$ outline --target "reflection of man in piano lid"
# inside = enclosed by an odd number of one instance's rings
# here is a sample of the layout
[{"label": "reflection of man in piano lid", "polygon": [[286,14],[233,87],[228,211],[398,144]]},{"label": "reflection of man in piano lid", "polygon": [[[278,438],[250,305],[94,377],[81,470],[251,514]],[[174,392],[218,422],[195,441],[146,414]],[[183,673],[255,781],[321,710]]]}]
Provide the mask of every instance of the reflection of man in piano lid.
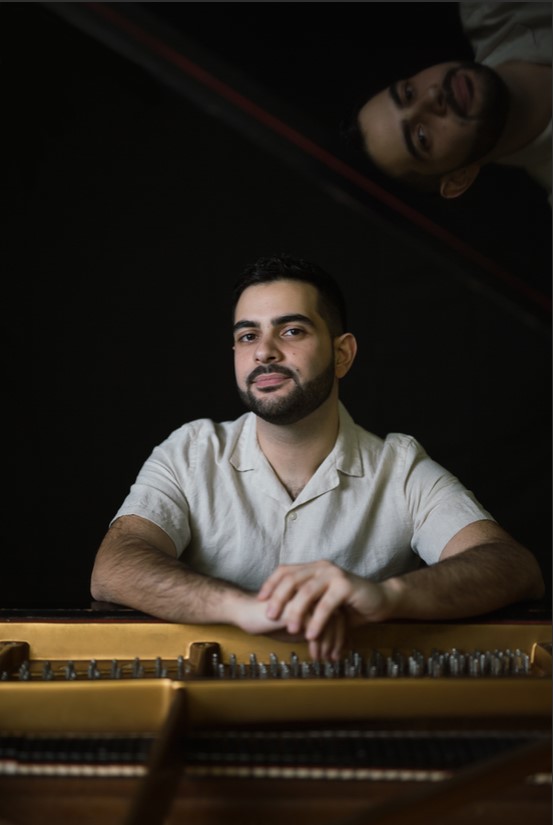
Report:
[{"label": "reflection of man in piano lid", "polygon": [[483,165],[492,162],[524,168],[551,195],[551,3],[477,3],[463,2],[458,4],[462,26],[473,47],[474,62],[453,61],[430,66],[412,76],[398,79],[362,103],[344,132],[353,144],[357,144],[382,171],[418,188],[439,192],[446,198],[458,197],[471,186]]},{"label": "reflection of man in piano lid", "polygon": [[[291,639],[305,638],[312,657],[339,658],[349,627],[391,619],[444,620],[483,614],[518,601],[541,597],[545,588],[535,556],[506,533],[459,480],[429,457],[414,437],[394,432],[383,439],[356,425],[339,399],[339,382],[348,374],[357,353],[356,339],[348,330],[343,296],[336,282],[315,264],[285,256],[260,259],[245,270],[234,290],[234,359],[238,392],[249,411],[234,421],[195,420],[184,424],[154,448],[116,514],[99,549],[92,574],[92,595],[98,600],[119,603],[175,623],[227,623],[253,634],[280,633]],[[215,358],[208,380],[216,381],[220,362]]]}]

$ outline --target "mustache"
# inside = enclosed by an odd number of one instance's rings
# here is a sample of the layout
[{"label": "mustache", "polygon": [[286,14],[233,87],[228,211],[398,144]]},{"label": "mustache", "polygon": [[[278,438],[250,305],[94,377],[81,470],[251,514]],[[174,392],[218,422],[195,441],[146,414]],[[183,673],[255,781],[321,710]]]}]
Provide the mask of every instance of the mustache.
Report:
[{"label": "mustache", "polygon": [[294,374],[288,369],[278,365],[262,366],[260,365],[251,372],[247,378],[247,384],[250,385],[259,375],[275,373],[279,373],[295,380]]}]

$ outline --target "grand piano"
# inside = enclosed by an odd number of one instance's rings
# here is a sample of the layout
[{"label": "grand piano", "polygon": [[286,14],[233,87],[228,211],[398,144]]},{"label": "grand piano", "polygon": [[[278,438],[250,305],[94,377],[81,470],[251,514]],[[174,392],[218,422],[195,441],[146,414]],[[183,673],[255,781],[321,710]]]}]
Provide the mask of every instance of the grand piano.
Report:
[{"label": "grand piano", "polygon": [[114,825],[249,824],[386,825],[425,823],[459,825],[474,821],[494,825],[551,825],[551,622],[541,613],[449,623],[382,623],[357,630],[343,659],[334,665],[310,661],[306,646],[245,634],[229,626],[171,624],[128,610],[97,604],[84,611],[0,611],[0,825],[35,825],[40,822]]}]

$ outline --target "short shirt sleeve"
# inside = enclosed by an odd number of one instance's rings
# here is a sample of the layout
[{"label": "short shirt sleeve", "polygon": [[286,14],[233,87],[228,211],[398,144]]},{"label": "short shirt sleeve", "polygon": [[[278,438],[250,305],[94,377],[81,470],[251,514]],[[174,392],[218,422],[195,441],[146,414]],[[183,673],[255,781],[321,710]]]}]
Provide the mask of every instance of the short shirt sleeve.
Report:
[{"label": "short shirt sleeve", "polygon": [[412,549],[428,564],[436,563],[448,542],[462,529],[470,524],[480,520],[494,520],[492,515],[478,502],[473,492],[467,489],[458,479],[430,457],[419,443],[411,437],[403,435],[404,465],[404,491],[406,503],[411,516],[413,526]]},{"label": "short shirt sleeve", "polygon": [[190,540],[189,504],[182,484],[182,466],[186,459],[182,454],[176,455],[175,450],[177,443],[175,438],[169,437],[166,442],[156,447],[141,468],[124,501],[112,520],[124,515],[137,515],[154,523],[168,534],[175,546],[179,557]]}]

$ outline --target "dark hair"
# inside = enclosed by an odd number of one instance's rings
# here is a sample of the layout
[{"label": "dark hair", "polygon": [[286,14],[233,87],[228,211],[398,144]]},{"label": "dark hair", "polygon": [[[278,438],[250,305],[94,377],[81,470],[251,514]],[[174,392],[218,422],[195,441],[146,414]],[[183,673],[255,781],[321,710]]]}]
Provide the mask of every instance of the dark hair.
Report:
[{"label": "dark hair", "polygon": [[283,280],[301,281],[313,285],[319,294],[318,310],[328,326],[333,338],[341,334],[347,329],[347,315],[345,301],[342,291],[337,282],[326,272],[320,267],[303,259],[294,257],[288,254],[281,254],[277,256],[258,258],[255,262],[244,269],[232,290],[232,305],[233,313],[243,291],[251,286]]},{"label": "dark hair", "polygon": [[360,128],[359,119],[360,110],[373,95],[367,94],[360,98],[357,98],[352,106],[342,117],[339,123],[338,130],[339,136],[346,146],[367,157],[367,152],[363,135]]}]

